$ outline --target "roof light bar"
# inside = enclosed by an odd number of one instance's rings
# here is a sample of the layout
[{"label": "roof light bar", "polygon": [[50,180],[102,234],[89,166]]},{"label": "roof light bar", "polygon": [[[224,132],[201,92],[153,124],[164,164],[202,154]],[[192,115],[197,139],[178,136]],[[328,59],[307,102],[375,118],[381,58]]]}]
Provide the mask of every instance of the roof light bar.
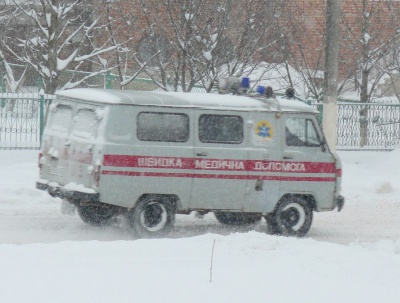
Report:
[{"label": "roof light bar", "polygon": [[220,93],[225,94],[223,93],[243,94],[247,92],[250,88],[250,78],[246,77],[241,78],[241,79],[237,77],[229,77],[224,79],[220,79],[218,82],[218,89]]},{"label": "roof light bar", "polygon": [[257,87],[257,93],[261,94],[259,95],[264,95],[268,98],[269,98],[273,96],[273,90],[271,86],[261,86],[261,85]]}]

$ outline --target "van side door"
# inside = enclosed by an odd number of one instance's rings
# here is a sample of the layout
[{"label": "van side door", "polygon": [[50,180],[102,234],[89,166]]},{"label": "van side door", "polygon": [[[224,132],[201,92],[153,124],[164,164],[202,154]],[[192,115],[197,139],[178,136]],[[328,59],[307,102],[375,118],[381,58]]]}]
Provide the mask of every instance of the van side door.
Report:
[{"label": "van side door", "polygon": [[211,209],[234,210],[242,209],[245,195],[247,173],[245,163],[246,165],[247,150],[245,130],[246,113],[231,111],[217,111],[197,110],[194,117],[196,130],[195,133],[194,166],[193,183],[190,206],[191,209]]},{"label": "van side door", "polygon": [[68,145],[68,141],[71,125],[73,123],[74,111],[74,104],[70,102],[60,102],[54,101],[53,105],[50,107],[49,112],[50,111],[46,127],[44,133],[42,145],[42,151],[41,168],[40,177],[43,179],[58,183],[62,185],[66,184],[66,180],[68,179],[69,172]]},{"label": "van side door", "polygon": [[318,210],[332,209],[336,182],[336,167],[334,158],[324,142],[323,135],[316,119],[315,115],[283,114],[284,122],[285,141],[283,143],[283,164],[281,168],[282,174],[286,178],[282,181],[281,188],[282,194],[295,192],[300,193],[310,193],[315,197]]},{"label": "van side door", "polygon": [[281,147],[282,141],[281,126],[282,120],[279,115],[273,112],[261,112],[259,113],[251,113],[251,117],[249,118],[247,132],[249,133],[248,152],[248,169],[249,175],[247,188],[248,194],[246,197],[246,202],[244,206],[244,210],[250,212],[271,212],[280,198],[280,172],[275,171],[276,164],[282,162],[282,152]]}]

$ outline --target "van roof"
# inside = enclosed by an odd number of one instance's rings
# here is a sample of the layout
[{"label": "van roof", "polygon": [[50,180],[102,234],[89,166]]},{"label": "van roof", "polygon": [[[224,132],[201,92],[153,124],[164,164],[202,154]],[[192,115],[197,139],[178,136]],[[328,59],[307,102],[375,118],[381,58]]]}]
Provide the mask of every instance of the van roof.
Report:
[{"label": "van roof", "polygon": [[262,111],[290,111],[319,113],[316,109],[300,101],[292,100],[279,100],[272,98],[267,99],[263,97],[257,98],[246,96],[239,96],[218,94],[170,92],[143,91],[121,90],[115,90],[92,88],[80,88],[61,91],[56,93],[57,99],[61,98],[65,99],[85,101],[93,103],[135,105],[152,106],[180,107],[199,108],[206,108],[232,110],[245,110],[249,111],[253,110]]}]

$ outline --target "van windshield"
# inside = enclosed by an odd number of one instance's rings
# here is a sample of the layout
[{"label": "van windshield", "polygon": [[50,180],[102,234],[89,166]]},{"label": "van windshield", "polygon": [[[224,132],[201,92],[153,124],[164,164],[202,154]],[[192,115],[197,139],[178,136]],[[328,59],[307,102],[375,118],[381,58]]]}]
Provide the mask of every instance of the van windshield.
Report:
[{"label": "van windshield", "polygon": [[80,109],[75,116],[71,134],[78,137],[87,138],[94,137],[97,135],[98,121],[95,111],[91,109]]},{"label": "van windshield", "polygon": [[316,130],[314,124],[311,119],[299,118],[288,118],[286,121],[286,144],[289,146],[301,146],[316,147],[322,145],[318,135]]}]

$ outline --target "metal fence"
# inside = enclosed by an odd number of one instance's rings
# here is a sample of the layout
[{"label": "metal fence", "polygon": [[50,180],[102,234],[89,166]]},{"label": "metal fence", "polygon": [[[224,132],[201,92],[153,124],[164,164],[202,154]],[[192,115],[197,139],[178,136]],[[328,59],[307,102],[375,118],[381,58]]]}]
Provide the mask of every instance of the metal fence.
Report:
[{"label": "metal fence", "polygon": [[[396,148],[400,148],[400,104],[370,103],[360,103],[338,102],[338,109],[337,138],[337,150],[391,150]],[[44,109],[46,105],[53,96],[45,96],[38,93],[22,93],[18,94],[4,93],[0,95],[0,149],[32,149],[40,147],[41,133],[44,123]],[[152,84],[146,79],[138,79],[134,87],[138,90],[148,90]],[[322,109],[322,104],[316,103],[311,103],[321,111]]]},{"label": "metal fence", "polygon": [[41,135],[44,124],[44,108],[47,102],[52,99],[52,96],[45,96],[38,93],[22,93],[18,94],[4,93],[0,95],[0,149],[34,149],[40,147]]},{"label": "metal fence", "polygon": [[[338,108],[337,131],[337,150],[392,150],[400,147],[400,104],[386,103],[360,103],[338,102]],[[322,111],[322,104],[314,103],[312,105]]]}]

